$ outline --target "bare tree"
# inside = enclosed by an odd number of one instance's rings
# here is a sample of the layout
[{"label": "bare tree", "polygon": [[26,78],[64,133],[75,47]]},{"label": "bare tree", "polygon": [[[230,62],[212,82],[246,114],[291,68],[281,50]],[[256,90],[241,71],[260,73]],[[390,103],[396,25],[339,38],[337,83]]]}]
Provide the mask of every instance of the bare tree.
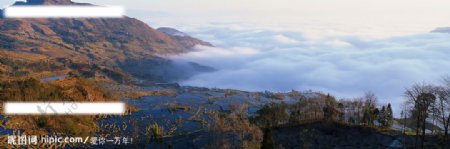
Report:
[{"label": "bare tree", "polygon": [[362,98],[357,98],[356,100],[355,98],[356,114],[357,124],[360,125],[362,120],[362,116],[364,107],[364,102]]},{"label": "bare tree", "polygon": [[450,122],[450,77],[444,77],[443,80],[443,86],[439,87],[438,87],[436,91],[438,96],[438,100],[436,103],[437,115],[439,115],[439,123],[440,121],[444,129],[444,141],[443,139],[444,145],[444,149],[448,143],[448,138]]},{"label": "bare tree", "polygon": [[432,85],[431,85],[423,83],[421,84],[416,84],[406,90],[405,95],[408,100],[407,102],[414,105],[413,106],[412,113],[413,117],[415,117],[416,127],[416,147],[420,146],[419,145],[419,141],[418,136],[419,136],[419,132],[421,132],[421,140],[420,144],[421,148],[424,148],[425,137],[426,125],[426,119],[427,119],[430,112],[431,106],[435,101],[436,100],[435,91],[436,88]]},{"label": "bare tree", "polygon": [[411,114],[411,110],[408,110],[413,108],[409,107],[412,105],[407,102],[406,102],[401,105],[401,121],[400,121],[402,125],[402,131],[403,137],[402,141],[403,145],[404,143],[403,148],[406,149],[407,145],[406,147],[407,142],[408,144],[406,132],[407,131],[407,127],[406,127],[408,124],[408,118],[412,116],[410,116]]},{"label": "bare tree", "polygon": [[366,92],[364,97],[364,103],[363,118],[362,118],[365,124],[370,125],[368,126],[373,126],[377,111],[376,111],[377,109],[376,108],[378,100],[377,96],[372,92]]},{"label": "bare tree", "polygon": [[366,92],[364,97],[366,106],[369,107],[376,107],[378,101],[378,97],[373,92],[369,91],[370,92]]}]

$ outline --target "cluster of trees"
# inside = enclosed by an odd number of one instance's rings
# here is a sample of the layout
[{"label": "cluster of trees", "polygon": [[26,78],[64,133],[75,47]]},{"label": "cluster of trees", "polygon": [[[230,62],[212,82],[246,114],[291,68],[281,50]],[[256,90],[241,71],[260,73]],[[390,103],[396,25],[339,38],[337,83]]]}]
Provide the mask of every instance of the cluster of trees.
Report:
[{"label": "cluster of trees", "polygon": [[424,148],[425,143],[425,139],[427,127],[427,123],[431,122],[435,125],[443,127],[443,145],[447,146],[449,141],[448,138],[450,119],[450,78],[448,77],[443,79],[443,85],[436,85],[423,83],[414,85],[406,90],[405,95],[407,97],[406,106],[407,106],[402,113],[406,113],[404,117],[410,117],[414,121],[415,125],[415,130],[416,134],[415,141],[415,146],[418,147]]},{"label": "cluster of trees", "polygon": [[365,96],[351,100],[343,100],[337,101],[332,95],[318,94],[317,96],[309,97],[302,97],[296,104],[276,103],[271,103],[267,104],[257,111],[257,115],[251,118],[250,121],[260,127],[264,130],[262,148],[273,148],[274,146],[272,135],[272,129],[270,128],[296,125],[318,121],[337,122],[350,125],[362,125],[372,127],[388,128],[393,124],[394,120],[392,108],[390,104],[384,105],[377,105],[377,98],[374,93],[368,92]]},{"label": "cluster of trees", "polygon": [[376,126],[386,128],[390,127],[393,123],[394,120],[392,108],[390,104],[379,106],[377,103],[377,98],[374,94],[369,92],[363,97],[357,98],[353,100],[343,100],[337,101],[334,96],[322,94],[309,98],[304,98],[295,104],[277,103],[271,103],[264,106],[258,111],[256,116],[252,118],[252,121],[261,127],[267,128],[268,127],[274,127],[282,125],[295,125],[308,122],[325,120],[326,121],[332,121],[355,125],[359,125]]},{"label": "cluster of trees", "polygon": [[381,110],[379,114],[378,120],[381,125],[381,126],[385,127],[389,127],[393,125],[394,120],[392,108],[390,104],[386,105],[388,106],[382,106]]},{"label": "cluster of trees", "polygon": [[343,104],[344,109],[344,113],[346,114],[348,118],[347,122],[350,124],[359,125],[376,126],[384,128],[390,127],[394,123],[393,111],[392,107],[390,103],[386,105],[380,105],[377,103],[378,99],[375,94],[371,92],[367,92],[363,97],[359,97],[351,100],[341,100],[340,103]]},{"label": "cluster of trees", "polygon": [[[331,121],[343,123],[351,125],[362,125],[371,127],[388,128],[392,126],[394,122],[393,110],[391,104],[381,105],[377,103],[378,99],[374,93],[368,92],[362,97],[351,99],[345,99],[337,101],[333,96],[322,94],[312,97],[302,97],[296,104],[276,103],[267,104],[257,111],[257,115],[251,118],[251,121],[268,132],[266,128],[270,128],[291,125],[296,125],[316,121]],[[413,124],[403,124],[415,129],[415,147],[425,148],[426,131],[434,128],[431,127],[439,127],[443,131],[437,132],[442,136],[442,144],[445,149],[450,143],[449,137],[450,121],[450,77],[443,79],[443,85],[424,84],[416,84],[406,90],[405,95],[407,99],[406,106],[402,113],[402,117],[413,122]]]}]

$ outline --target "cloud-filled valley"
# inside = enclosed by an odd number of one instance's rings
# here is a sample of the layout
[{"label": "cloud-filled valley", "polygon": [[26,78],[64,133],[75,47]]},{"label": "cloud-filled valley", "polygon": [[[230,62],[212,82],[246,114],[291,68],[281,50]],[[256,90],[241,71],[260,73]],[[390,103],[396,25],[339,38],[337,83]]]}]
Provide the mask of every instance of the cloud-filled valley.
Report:
[{"label": "cloud-filled valley", "polygon": [[428,33],[374,40],[369,40],[352,36],[327,36],[320,38],[310,39],[301,32],[246,29],[236,29],[225,27],[211,27],[198,30],[190,31],[191,35],[212,42],[217,47],[197,47],[195,51],[187,54],[171,57],[177,61],[191,61],[217,68],[216,72],[198,75],[181,83],[186,85],[237,89],[255,91],[269,90],[273,91],[310,90],[328,92],[342,98],[350,98],[363,95],[367,91],[373,91],[379,96],[382,103],[391,103],[398,107],[403,101],[403,93],[405,88],[417,82],[438,82],[441,77],[450,73],[450,44],[450,34],[438,33]]}]

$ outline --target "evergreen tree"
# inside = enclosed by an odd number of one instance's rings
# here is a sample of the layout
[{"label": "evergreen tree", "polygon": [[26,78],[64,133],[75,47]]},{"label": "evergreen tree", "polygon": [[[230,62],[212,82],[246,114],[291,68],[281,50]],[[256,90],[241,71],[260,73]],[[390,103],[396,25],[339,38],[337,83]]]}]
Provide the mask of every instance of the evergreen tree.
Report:
[{"label": "evergreen tree", "polygon": [[382,109],[379,114],[378,119],[379,124],[380,122],[381,127],[386,128],[390,127],[391,125],[392,127],[393,121],[393,114],[392,109],[390,104],[386,105],[388,106],[382,106]]},{"label": "evergreen tree", "polygon": [[387,122],[387,127],[388,127],[392,126],[394,121],[393,112],[391,106],[391,104],[389,103],[386,110]]},{"label": "evergreen tree", "polygon": [[371,115],[371,118],[372,122],[379,119],[381,111],[380,113],[380,110],[377,108],[376,107]]},{"label": "evergreen tree", "polygon": [[368,108],[370,109],[365,109],[364,111],[363,118],[363,122],[368,125],[371,126],[375,125],[374,124],[374,121],[377,120],[378,120],[380,112],[378,108]]},{"label": "evergreen tree", "polygon": [[378,121],[382,127],[385,127],[387,122],[386,115],[386,110],[385,106],[382,106],[382,108],[378,117]]},{"label": "evergreen tree", "polygon": [[340,111],[336,109],[338,109],[338,104],[335,98],[329,94],[328,94],[326,98],[326,105],[322,108],[324,116],[324,119],[328,121],[334,121],[338,120],[338,119],[340,115]]}]

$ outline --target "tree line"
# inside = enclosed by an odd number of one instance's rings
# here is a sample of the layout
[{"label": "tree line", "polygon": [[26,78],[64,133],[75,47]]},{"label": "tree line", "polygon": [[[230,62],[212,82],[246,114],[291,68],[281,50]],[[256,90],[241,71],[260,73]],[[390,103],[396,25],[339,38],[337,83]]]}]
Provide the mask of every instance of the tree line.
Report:
[{"label": "tree line", "polygon": [[[300,99],[296,104],[276,103],[270,103],[265,105],[257,111],[256,115],[250,118],[252,122],[264,130],[264,133],[270,133],[270,128],[296,125],[318,121],[326,121],[337,122],[350,125],[357,125],[380,129],[389,131],[396,120],[393,114],[393,108],[390,103],[384,105],[378,103],[378,98],[373,92],[367,92],[364,96],[351,99],[344,99],[338,100],[329,94],[323,94],[321,93],[316,96],[310,97],[300,97]],[[443,79],[441,85],[422,83],[415,84],[405,90],[404,94],[406,99],[404,108],[401,111],[401,119],[397,119],[397,122],[414,130],[414,133],[407,133],[403,129],[402,134],[414,140],[414,142],[403,141],[404,145],[413,146],[417,148],[427,148],[426,144],[427,136],[436,138],[440,141],[433,140],[429,140],[433,143],[439,143],[444,148],[448,147],[450,143],[449,137],[450,117],[450,76]],[[402,123],[402,120],[407,120],[411,123]],[[433,134],[427,132],[432,129]],[[265,134],[264,139],[269,138]],[[433,129],[438,126],[440,129]]]},{"label": "tree line", "polygon": [[265,105],[257,111],[257,115],[251,119],[253,122],[264,128],[271,127],[275,127],[289,125],[296,125],[316,121],[331,121],[354,125],[363,125],[375,127],[386,128],[390,127],[393,123],[394,119],[393,114],[393,110],[391,104],[381,105],[378,104],[378,99],[373,92],[368,92],[365,96],[349,100],[336,100],[336,98],[328,94],[318,94],[317,96],[300,99],[296,104],[276,103],[270,103]]}]

